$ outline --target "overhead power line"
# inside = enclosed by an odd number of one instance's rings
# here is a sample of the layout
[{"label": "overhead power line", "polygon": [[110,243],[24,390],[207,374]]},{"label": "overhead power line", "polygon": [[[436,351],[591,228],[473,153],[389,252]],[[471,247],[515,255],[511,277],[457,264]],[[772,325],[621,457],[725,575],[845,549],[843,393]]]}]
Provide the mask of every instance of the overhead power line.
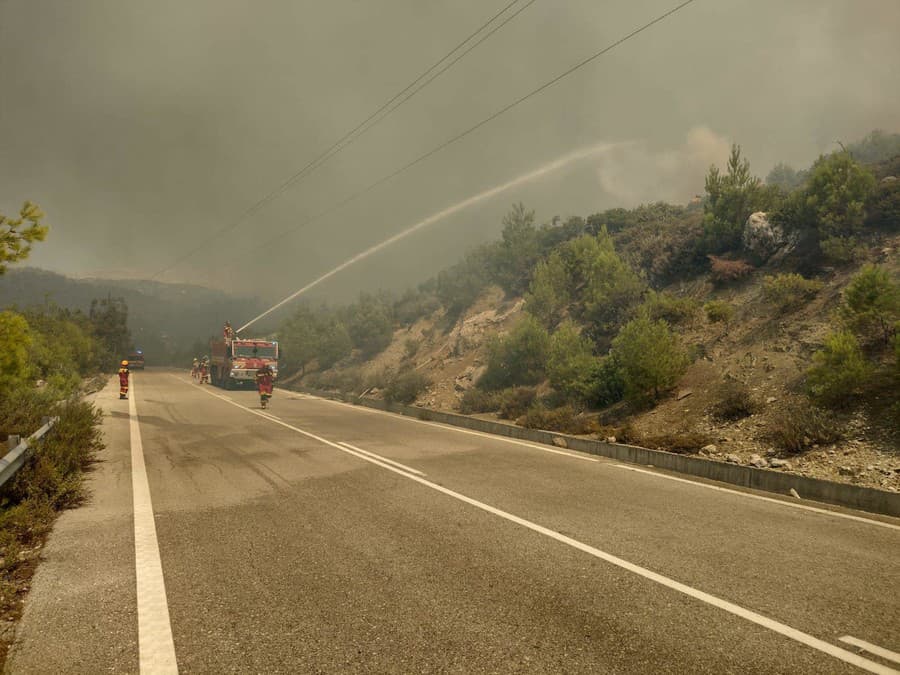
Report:
[{"label": "overhead power line", "polygon": [[520,97],[463,131],[448,139],[416,158],[331,206],[311,216],[295,226],[283,231],[251,250],[253,252],[269,246],[283,237],[293,233],[322,218],[363,196],[455,143],[466,137],[577,71],[629,40],[676,13],[696,0],[686,0],[573,65],[561,73]]},{"label": "overhead power line", "polygon": [[[458,44],[356,126],[338,139],[330,146],[270,192],[247,208],[212,236],[216,239],[233,230],[269,203],[275,200],[291,187],[316,170],[329,159],[340,152],[382,121],[508,23],[533,4],[537,0],[529,0],[524,4],[472,44],[465,46],[522,0],[512,0]],[[205,242],[181,256],[166,267],[153,275],[150,279],[156,279],[194,256],[209,245]],[[464,50],[448,62],[460,49]]]}]

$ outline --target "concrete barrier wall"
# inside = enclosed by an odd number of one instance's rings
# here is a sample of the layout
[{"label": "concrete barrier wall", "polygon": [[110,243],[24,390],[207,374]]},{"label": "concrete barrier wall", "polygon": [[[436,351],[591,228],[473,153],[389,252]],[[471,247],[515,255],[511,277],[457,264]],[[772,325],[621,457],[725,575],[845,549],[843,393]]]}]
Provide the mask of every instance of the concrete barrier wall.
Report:
[{"label": "concrete barrier wall", "polygon": [[358,405],[496,435],[550,445],[554,444],[553,438],[563,439],[569,449],[610,458],[633,464],[650,465],[662,469],[744,487],[786,495],[793,489],[804,499],[838,505],[891,516],[900,517],[900,494],[881,490],[797,475],[790,473],[739,465],[622,444],[612,444],[597,440],[574,437],[557,433],[520,427],[458,414],[323,391],[304,389],[306,393],[325,398],[340,400]]}]

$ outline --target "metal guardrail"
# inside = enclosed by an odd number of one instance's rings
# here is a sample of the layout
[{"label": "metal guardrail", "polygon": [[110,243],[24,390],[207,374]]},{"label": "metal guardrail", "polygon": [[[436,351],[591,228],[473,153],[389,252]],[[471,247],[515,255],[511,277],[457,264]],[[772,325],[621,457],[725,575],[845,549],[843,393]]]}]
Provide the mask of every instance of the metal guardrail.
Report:
[{"label": "metal guardrail", "polygon": [[30,456],[32,451],[31,445],[47,434],[58,421],[58,417],[44,418],[44,425],[32,434],[24,439],[14,435],[9,437],[8,444],[11,449],[0,461],[0,488],[12,478]]}]

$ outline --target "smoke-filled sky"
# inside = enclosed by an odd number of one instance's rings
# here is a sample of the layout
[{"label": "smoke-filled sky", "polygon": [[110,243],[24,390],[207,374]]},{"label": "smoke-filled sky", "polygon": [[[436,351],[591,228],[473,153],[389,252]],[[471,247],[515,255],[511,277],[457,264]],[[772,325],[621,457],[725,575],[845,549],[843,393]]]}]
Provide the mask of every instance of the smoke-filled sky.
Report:
[{"label": "smoke-filled sky", "polygon": [[276,300],[360,251],[444,208],[588,145],[626,143],[462,211],[333,277],[315,291],[321,297],[347,299],[361,291],[416,283],[456,260],[466,249],[499,235],[501,216],[515,200],[535,209],[539,221],[661,199],[684,202],[703,189],[703,174],[711,162],[723,163],[731,141],[742,144],[755,172],[764,176],[778,160],[804,167],[818,154],[877,128],[900,132],[900,2],[888,0],[699,0],[470,136],[334,213],[253,252],[256,246],[380,178],[676,4],[675,0],[538,0],[377,127],[232,232],[216,238],[217,231],[296,172],[507,4],[509,0],[136,0],[0,0],[0,211],[10,213],[26,198],[40,203],[52,228],[47,241],[36,248],[29,264],[80,276],[147,277],[202,243],[203,251],[161,278],[249,291]]}]

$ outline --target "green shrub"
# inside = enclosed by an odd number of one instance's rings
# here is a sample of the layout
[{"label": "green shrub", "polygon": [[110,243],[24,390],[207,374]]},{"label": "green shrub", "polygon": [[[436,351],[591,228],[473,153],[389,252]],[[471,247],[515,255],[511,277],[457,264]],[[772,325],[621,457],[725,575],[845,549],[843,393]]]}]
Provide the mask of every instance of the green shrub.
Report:
[{"label": "green shrub", "polygon": [[830,334],[826,339],[824,348],[813,355],[813,365],[807,372],[807,384],[810,395],[817,402],[828,405],[842,405],[849,401],[867,384],[873,370],[863,356],[855,336],[851,332],[843,331]]},{"label": "green shrub", "polygon": [[678,297],[670,293],[650,291],[647,295],[641,308],[651,320],[664,320],[673,325],[688,323],[696,317],[700,308],[698,301],[690,297]]},{"label": "green shrub", "polygon": [[687,355],[677,339],[664,321],[653,322],[646,318],[638,318],[625,325],[613,342],[612,352],[618,360],[623,373],[627,398],[634,401],[646,400],[647,398],[658,399],[662,392],[672,387],[683,373],[688,363]]},{"label": "green shrub", "polygon": [[322,326],[316,353],[317,360],[320,368],[329,368],[350,355],[353,348],[351,337],[343,323],[335,319],[331,319]]},{"label": "green shrub", "polygon": [[704,304],[704,310],[709,321],[714,323],[718,322],[729,323],[734,315],[734,308],[732,304],[723,300],[711,300]]},{"label": "green shrub", "polygon": [[859,242],[856,237],[848,236],[828,236],[819,241],[819,247],[826,260],[836,265],[848,265],[863,258],[865,254],[865,250]]},{"label": "green shrub", "polygon": [[[635,220],[623,229],[617,228],[615,236],[616,248],[632,268],[641,270],[654,285],[665,285],[675,280],[696,277],[706,272],[703,244],[703,215],[700,209],[692,210],[688,207],[658,203],[639,207],[628,212],[628,218]],[[608,220],[609,231],[614,232],[613,220]],[[608,213],[595,216],[602,217]]]},{"label": "green shrub", "polygon": [[419,341],[414,338],[410,337],[405,340],[404,345],[404,354],[407,359],[411,359],[415,357],[419,350],[420,346]]},{"label": "green shrub", "polygon": [[545,260],[538,262],[534,270],[532,280],[526,298],[525,310],[537,318],[545,327],[552,328],[560,321],[565,311],[572,301],[571,282],[565,262],[559,251],[554,251]]},{"label": "green shrub", "polygon": [[812,167],[805,191],[805,201],[813,216],[820,242],[835,237],[851,237],[860,233],[865,220],[865,204],[875,188],[875,178],[869,170],[861,165],[847,152],[838,152],[827,156],[820,157]]},{"label": "green shrub", "polygon": [[532,387],[513,387],[500,392],[499,416],[504,419],[509,419],[514,420],[520,417],[528,411],[536,401],[537,395],[536,389]]},{"label": "green shrub", "polygon": [[896,329],[896,324],[900,318],[900,285],[893,279],[887,270],[876,265],[866,265],[855,275],[844,291],[844,299],[840,311],[841,317],[848,328],[865,341],[882,341],[885,345],[889,344]]},{"label": "green shrub", "polygon": [[0,316],[0,393],[4,392],[23,385],[29,377],[29,365],[28,360],[29,350],[32,340],[29,324],[23,316],[11,311],[1,311]]},{"label": "green shrub", "polygon": [[523,427],[577,435],[584,435],[595,433],[599,428],[596,422],[578,413],[572,406],[567,405],[550,410],[539,406],[534,406],[527,411],[523,417],[517,421]]},{"label": "green shrub", "polygon": [[393,377],[393,369],[387,366],[385,366],[369,372],[369,373],[364,379],[364,389],[377,389],[382,390],[386,387]]},{"label": "green shrub", "polygon": [[388,384],[384,391],[385,400],[405,404],[409,404],[415,401],[419,394],[426,390],[430,384],[429,380],[425,375],[418,371],[413,369],[407,369],[398,373]]},{"label": "green shrub", "polygon": [[746,384],[734,381],[728,381],[721,386],[717,393],[718,399],[711,409],[713,417],[722,421],[735,421],[752,415],[759,408]]},{"label": "green shrub", "polygon": [[360,350],[365,358],[371,357],[381,352],[391,343],[393,335],[393,324],[392,307],[381,298],[362,292],[358,301],[343,311],[343,322],[352,341],[354,347]]},{"label": "green shrub", "polygon": [[782,410],[773,418],[767,434],[772,442],[779,448],[788,452],[799,453],[815,445],[823,445],[837,442],[842,438],[839,428],[830,415],[806,403],[788,406]]},{"label": "green shrub", "polygon": [[781,274],[774,276],[766,276],[763,282],[763,298],[782,312],[797,308],[812,298],[822,289],[823,285],[821,281],[805,279],[800,274]]},{"label": "green shrub", "polygon": [[566,321],[562,324],[551,338],[547,363],[547,373],[551,386],[564,398],[572,402],[587,402],[594,398],[595,383],[600,361],[593,353],[593,344],[589,339],[581,335],[574,323]]},{"label": "green shrub", "polygon": [[532,385],[544,380],[550,339],[547,332],[534,317],[526,314],[508,335],[490,340],[487,346],[487,368],[477,384],[481,389],[496,390],[518,385]]},{"label": "green shrub", "polygon": [[743,229],[748,217],[755,211],[766,210],[769,206],[766,202],[767,190],[758,178],[751,174],[749,162],[741,156],[741,147],[733,144],[724,174],[715,166],[711,167],[706,177],[705,186],[707,198],[704,204],[704,225],[707,250],[715,253],[739,249]]},{"label": "green shrub", "polygon": [[622,400],[625,395],[625,381],[623,371],[617,357],[612,354],[601,359],[594,376],[590,402],[602,407],[612,405]]},{"label": "green shrub", "polygon": [[463,395],[459,405],[459,409],[462,414],[467,414],[493,412],[499,409],[501,402],[501,392],[490,391],[486,391],[477,388],[473,388],[466,391]]}]

